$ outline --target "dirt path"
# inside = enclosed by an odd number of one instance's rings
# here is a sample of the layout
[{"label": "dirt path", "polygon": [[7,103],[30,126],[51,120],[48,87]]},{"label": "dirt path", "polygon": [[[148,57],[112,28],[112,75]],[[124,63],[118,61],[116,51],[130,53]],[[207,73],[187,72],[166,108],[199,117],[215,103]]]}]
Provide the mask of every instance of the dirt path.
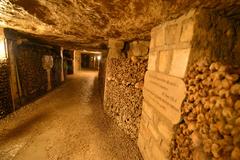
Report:
[{"label": "dirt path", "polygon": [[142,158],[135,143],[130,140],[116,125],[112,123],[110,119],[104,115],[101,105],[101,102],[96,83],[97,81],[97,72],[88,72],[80,72],[78,75],[72,76],[62,86],[33,103],[18,110],[15,115],[12,115],[0,121],[0,159],[3,160],[64,160],[137,160]]}]

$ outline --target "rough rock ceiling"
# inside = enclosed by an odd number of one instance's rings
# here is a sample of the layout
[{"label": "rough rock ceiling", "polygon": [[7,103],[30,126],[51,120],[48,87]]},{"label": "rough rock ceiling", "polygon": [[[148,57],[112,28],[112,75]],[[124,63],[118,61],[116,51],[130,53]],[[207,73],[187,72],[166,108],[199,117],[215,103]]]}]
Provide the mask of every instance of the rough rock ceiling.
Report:
[{"label": "rough rock ceiling", "polygon": [[30,34],[34,37],[39,37],[50,43],[56,43],[68,47],[100,47],[107,42],[108,38],[117,38],[123,40],[150,39],[150,30],[155,26],[161,23],[162,21],[175,18],[183,14],[192,8],[200,8],[204,7],[216,10],[221,10],[221,13],[228,16],[235,16],[240,14],[240,0],[0,0],[0,27],[10,28]]}]

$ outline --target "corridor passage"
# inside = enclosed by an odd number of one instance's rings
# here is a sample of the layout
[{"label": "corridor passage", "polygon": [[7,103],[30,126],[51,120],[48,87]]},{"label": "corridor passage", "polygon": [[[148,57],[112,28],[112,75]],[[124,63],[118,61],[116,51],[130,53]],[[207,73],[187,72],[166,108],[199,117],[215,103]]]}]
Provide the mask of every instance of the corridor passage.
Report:
[{"label": "corridor passage", "polygon": [[102,106],[97,84],[97,72],[89,71],[85,71],[69,77],[67,81],[57,89],[49,93],[45,96],[34,102],[20,109],[8,117],[0,121],[0,159],[3,160],[86,160],[135,160],[142,159],[136,144],[127,137],[103,112]]}]

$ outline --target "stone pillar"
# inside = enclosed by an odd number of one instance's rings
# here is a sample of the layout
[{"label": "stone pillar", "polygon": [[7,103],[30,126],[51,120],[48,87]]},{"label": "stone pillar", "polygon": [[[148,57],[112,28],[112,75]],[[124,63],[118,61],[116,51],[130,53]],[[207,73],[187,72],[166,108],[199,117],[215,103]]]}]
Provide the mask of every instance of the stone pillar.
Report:
[{"label": "stone pillar", "polygon": [[77,73],[77,69],[76,64],[77,66],[77,62],[76,53],[77,55],[76,50],[74,50],[73,53],[73,74],[76,74]]},{"label": "stone pillar", "polygon": [[81,67],[82,60],[81,57],[81,52],[79,52],[79,62],[78,60],[79,64],[79,70],[80,72],[82,68]]},{"label": "stone pillar", "polygon": [[79,50],[75,50],[74,53],[74,73],[76,73],[80,71],[81,69],[81,52]]},{"label": "stone pillar", "polygon": [[97,60],[96,62],[97,58],[95,54],[93,57],[94,57],[94,69],[96,69],[96,64]]},{"label": "stone pillar", "polygon": [[50,91],[52,89],[51,80],[51,69],[47,69],[46,72],[47,70],[47,74],[48,84],[47,91]]},{"label": "stone pillar", "polygon": [[19,85],[19,92],[18,89],[18,84],[17,80],[18,78],[16,72],[17,74],[16,66],[16,62],[14,54],[14,49],[13,47],[14,43],[13,41],[9,41],[6,39],[5,38],[4,33],[4,29],[0,29],[0,39],[4,39],[3,40],[5,44],[5,50],[7,57],[5,57],[9,59],[9,61],[10,69],[9,67],[10,73],[10,78],[9,76],[10,83],[11,95],[12,99],[13,111],[15,111],[16,107],[16,106],[18,102],[17,102],[22,94],[21,93],[21,89]]},{"label": "stone pillar", "polygon": [[64,65],[63,58],[64,58],[63,54],[63,50],[64,50],[62,46],[61,48],[61,53],[60,51],[61,59],[61,82],[65,81],[64,80]]},{"label": "stone pillar", "polygon": [[[20,83],[19,82],[19,88],[18,86],[17,78],[18,79],[19,79],[17,75],[16,65],[15,54],[14,56],[13,45],[14,45],[13,41],[9,41],[9,43],[7,45],[8,49],[8,53],[10,65],[10,82],[11,92],[13,104],[13,108],[15,111],[16,104],[19,99],[22,95]],[[18,87],[19,89],[19,90],[18,92]]]},{"label": "stone pillar", "polygon": [[[114,39],[109,39],[108,46],[109,49],[107,55],[106,61],[105,64],[106,62],[105,66],[106,66],[105,70],[104,91],[104,95],[103,99],[105,100],[105,95],[106,95],[105,93],[106,89],[105,85],[106,87],[106,79],[108,76],[108,61],[112,58],[118,58],[123,57],[121,50],[122,50],[124,46],[124,42],[122,41],[121,41]],[[102,55],[104,58],[104,53]]]}]

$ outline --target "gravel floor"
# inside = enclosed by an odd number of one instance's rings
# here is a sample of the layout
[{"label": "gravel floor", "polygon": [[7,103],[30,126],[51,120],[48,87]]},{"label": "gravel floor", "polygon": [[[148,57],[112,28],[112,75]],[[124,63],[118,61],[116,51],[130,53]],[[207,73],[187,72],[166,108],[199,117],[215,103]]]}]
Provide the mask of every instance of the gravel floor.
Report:
[{"label": "gravel floor", "polygon": [[142,159],[136,144],[117,127],[103,112],[97,84],[97,72],[86,71],[70,77],[62,86],[36,101],[22,108],[15,113],[0,121],[0,159],[3,160],[64,160],[137,160]]}]

